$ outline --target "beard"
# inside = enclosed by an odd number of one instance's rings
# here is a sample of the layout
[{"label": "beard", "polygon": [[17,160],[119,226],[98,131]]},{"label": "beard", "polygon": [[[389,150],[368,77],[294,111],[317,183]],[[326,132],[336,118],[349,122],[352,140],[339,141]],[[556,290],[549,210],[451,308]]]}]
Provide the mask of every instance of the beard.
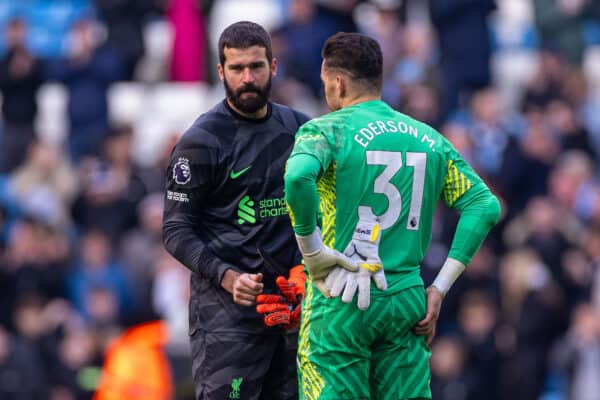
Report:
[{"label": "beard", "polygon": [[[271,88],[271,77],[269,77],[268,81],[263,87],[259,87],[251,83],[243,86],[235,90],[228,84],[226,79],[223,81],[226,92],[227,99],[233,104],[236,109],[248,114],[253,114],[259,110],[267,104]],[[241,97],[247,93],[251,93],[255,95],[244,98]]]}]

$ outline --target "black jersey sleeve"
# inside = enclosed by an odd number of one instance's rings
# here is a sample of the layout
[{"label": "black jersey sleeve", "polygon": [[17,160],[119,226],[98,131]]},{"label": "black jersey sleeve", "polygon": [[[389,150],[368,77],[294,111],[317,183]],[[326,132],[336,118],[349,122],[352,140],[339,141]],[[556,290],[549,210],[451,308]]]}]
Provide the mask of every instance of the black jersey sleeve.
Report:
[{"label": "black jersey sleeve", "polygon": [[221,260],[209,247],[210,239],[204,236],[202,229],[202,211],[207,197],[213,188],[214,177],[218,156],[218,148],[202,140],[202,132],[192,127],[182,138],[173,150],[166,173],[165,202],[162,233],[165,247],[169,253],[193,272],[201,274],[215,285],[219,285],[225,271],[232,267]]},{"label": "black jersey sleeve", "polygon": [[298,128],[302,125],[310,120],[310,119],[306,114],[296,111],[294,111],[296,118],[296,119],[298,122]]}]

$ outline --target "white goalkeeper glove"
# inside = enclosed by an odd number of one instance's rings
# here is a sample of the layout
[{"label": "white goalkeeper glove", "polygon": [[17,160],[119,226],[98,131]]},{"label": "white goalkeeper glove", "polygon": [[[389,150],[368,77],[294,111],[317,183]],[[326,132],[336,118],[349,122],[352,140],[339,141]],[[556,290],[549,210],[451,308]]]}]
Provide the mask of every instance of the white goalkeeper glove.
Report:
[{"label": "white goalkeeper glove", "polygon": [[339,268],[334,269],[327,277],[325,281],[325,286],[329,290],[332,297],[336,297],[342,294],[342,301],[347,303],[351,302],[358,289],[358,294],[357,305],[359,309],[366,310],[370,304],[370,280],[373,279],[377,288],[383,291],[387,290],[387,282],[384,272],[382,263],[378,253],[378,249],[381,236],[380,224],[375,220],[359,220],[353,234],[352,239],[344,254],[359,265],[359,270],[356,272],[352,272]]},{"label": "white goalkeeper glove", "polygon": [[324,279],[334,268],[339,267],[345,271],[358,271],[359,267],[348,257],[336,250],[328,247],[323,244],[319,228],[316,228],[314,232],[307,236],[300,236],[296,235],[296,239],[304,259],[304,264],[306,267],[314,285],[318,288],[325,297],[330,297],[330,291],[326,288]]}]

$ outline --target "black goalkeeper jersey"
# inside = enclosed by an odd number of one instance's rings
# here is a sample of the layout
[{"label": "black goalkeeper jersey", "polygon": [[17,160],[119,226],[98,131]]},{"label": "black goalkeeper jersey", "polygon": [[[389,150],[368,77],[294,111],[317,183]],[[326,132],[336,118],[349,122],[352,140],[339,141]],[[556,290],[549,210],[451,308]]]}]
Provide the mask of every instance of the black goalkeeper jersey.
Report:
[{"label": "black goalkeeper jersey", "polygon": [[269,102],[267,116],[258,120],[245,118],[235,113],[224,100],[194,122],[174,148],[166,175],[165,207],[163,225],[163,238],[166,249],[178,260],[191,270],[190,333],[200,329],[211,332],[232,332],[277,333],[278,329],[266,328],[254,307],[245,307],[233,303],[232,295],[219,286],[226,269],[230,268],[242,272],[254,273],[263,272],[264,293],[276,293],[275,278],[279,275],[287,276],[289,269],[301,261],[284,201],[283,180],[285,164],[293,146],[295,133],[308,117],[282,105]]}]

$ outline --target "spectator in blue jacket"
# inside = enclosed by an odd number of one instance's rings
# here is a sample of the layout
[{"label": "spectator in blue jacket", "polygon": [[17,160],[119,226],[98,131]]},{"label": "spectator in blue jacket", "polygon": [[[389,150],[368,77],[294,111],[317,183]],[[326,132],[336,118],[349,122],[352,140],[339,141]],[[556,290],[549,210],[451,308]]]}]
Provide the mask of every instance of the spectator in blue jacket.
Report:
[{"label": "spectator in blue jacket", "polygon": [[440,64],[442,83],[442,117],[446,117],[451,112],[457,108],[462,97],[477,89],[485,87],[489,85],[491,78],[489,62],[491,50],[488,27],[488,16],[496,7],[495,0],[430,0],[429,3],[432,22],[437,32],[440,54]]},{"label": "spectator in blue jacket", "polygon": [[68,138],[70,154],[74,161],[79,161],[83,156],[97,154],[103,138],[109,130],[107,94],[110,84],[120,79],[122,75],[122,64],[118,54],[113,48],[101,43],[98,23],[90,19],[82,19],[75,24],[72,33],[68,58],[56,60],[49,63],[48,68],[49,77],[60,81],[66,85],[69,94],[68,107],[68,116],[70,127]]},{"label": "spectator in blue jacket", "polygon": [[13,19],[6,25],[5,40],[8,50],[5,56],[0,62],[0,90],[3,94],[2,113],[4,120],[3,132],[0,138],[0,173],[9,173],[23,162],[29,145],[34,138],[34,122],[37,112],[37,106],[36,93],[42,82],[42,75],[39,61],[29,50],[25,45],[26,26],[24,21],[20,19]]}]

